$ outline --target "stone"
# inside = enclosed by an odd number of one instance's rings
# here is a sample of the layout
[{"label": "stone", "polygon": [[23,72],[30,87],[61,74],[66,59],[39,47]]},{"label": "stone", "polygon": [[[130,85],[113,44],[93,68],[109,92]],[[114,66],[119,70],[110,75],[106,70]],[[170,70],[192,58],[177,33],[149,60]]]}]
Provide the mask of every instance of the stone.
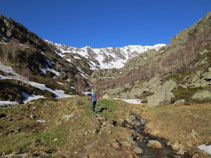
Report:
[{"label": "stone", "polygon": [[160,78],[157,76],[153,77],[152,80],[151,78],[147,84],[150,90],[151,89],[152,89],[156,87],[161,84]]},{"label": "stone", "polygon": [[120,149],[121,148],[121,144],[117,141],[116,140],[113,144],[112,142],[112,147],[114,147],[116,149]]},{"label": "stone", "polygon": [[127,139],[130,143],[135,144],[137,143],[135,142],[133,137],[132,136],[128,136],[130,137],[127,137]]},{"label": "stone", "polygon": [[94,129],[93,132],[93,134],[98,134],[99,130],[98,129]]},{"label": "stone", "polygon": [[131,115],[125,120],[129,123],[131,123],[136,120],[136,117],[133,115]]},{"label": "stone", "polygon": [[210,81],[211,79],[211,71],[207,72],[206,72],[202,74],[203,78],[204,79]]},{"label": "stone", "polygon": [[6,34],[8,38],[9,37],[13,34],[12,33],[11,30],[7,30]]},{"label": "stone", "polygon": [[185,101],[184,99],[179,99],[181,100],[178,100],[173,104],[178,105],[184,105]]},{"label": "stone", "polygon": [[162,145],[159,141],[155,140],[149,140],[148,144],[147,145],[148,147],[156,149],[161,149],[162,147]]},{"label": "stone", "polygon": [[147,106],[150,107],[157,107],[157,106],[166,104],[170,103],[171,99],[175,98],[174,94],[171,92],[169,92],[165,90],[161,90],[152,95],[148,97],[147,98]]},{"label": "stone", "polygon": [[6,114],[2,113],[0,114],[0,118],[2,118],[6,117]]},{"label": "stone", "polygon": [[175,87],[176,89],[177,83],[172,80],[170,80],[166,81],[163,85],[163,86],[160,85],[156,87],[152,90],[150,91],[154,92],[154,94],[150,96],[147,97],[147,106],[150,107],[156,107],[160,105],[164,105],[170,103],[171,101],[171,99],[175,98],[174,94],[171,92]]},{"label": "stone", "polygon": [[179,155],[184,155],[185,152],[181,149],[176,153]]},{"label": "stone", "polygon": [[62,118],[63,119],[66,121],[67,121],[75,116],[72,114],[68,114],[70,115],[63,115]]},{"label": "stone", "polygon": [[135,96],[139,96],[142,95],[143,91],[144,93],[143,89],[139,88],[132,88],[131,93],[130,91],[130,95],[129,93],[131,99],[136,99],[137,97]]},{"label": "stone", "polygon": [[142,125],[141,124],[138,120],[134,120],[136,121],[133,121],[133,125],[138,126]]},{"label": "stone", "polygon": [[169,80],[165,82],[163,86],[163,88],[169,91],[172,91],[175,87],[176,89],[177,83],[176,82],[172,80]]},{"label": "stone", "polygon": [[106,95],[102,95],[104,96],[101,98],[106,99],[110,98],[108,94],[104,94]]},{"label": "stone", "polygon": [[136,146],[133,150],[136,154],[142,154],[143,152],[143,151],[140,147]]},{"label": "stone", "polygon": [[191,136],[195,138],[198,134],[197,133],[193,128],[191,131]]},{"label": "stone", "polygon": [[202,90],[197,92],[192,96],[193,101],[194,100],[201,101],[210,100],[211,98],[211,93],[207,90]]},{"label": "stone", "polygon": [[183,150],[184,146],[183,145],[178,143],[179,142],[177,142],[173,144],[172,149],[176,151]]}]

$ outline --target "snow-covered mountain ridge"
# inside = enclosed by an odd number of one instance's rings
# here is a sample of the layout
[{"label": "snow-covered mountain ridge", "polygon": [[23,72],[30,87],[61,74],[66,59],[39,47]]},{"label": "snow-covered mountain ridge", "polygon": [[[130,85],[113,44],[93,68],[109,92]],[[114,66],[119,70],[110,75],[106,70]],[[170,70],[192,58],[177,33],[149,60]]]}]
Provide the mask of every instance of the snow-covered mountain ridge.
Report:
[{"label": "snow-covered mountain ridge", "polygon": [[122,68],[127,61],[129,59],[137,56],[144,52],[149,50],[152,49],[158,50],[162,47],[167,45],[163,44],[157,44],[153,46],[132,45],[129,45],[124,47],[120,47],[114,48],[116,47],[98,48],[92,48],[88,46],[82,48],[78,48],[60,44],[51,42],[46,40],[49,44],[54,45],[57,49],[56,53],[63,57],[68,61],[70,62],[73,60],[67,56],[69,56],[69,54],[77,55],[73,57],[80,60],[82,56],[83,57],[89,60],[91,62],[89,64],[91,69],[105,69],[118,68]]}]

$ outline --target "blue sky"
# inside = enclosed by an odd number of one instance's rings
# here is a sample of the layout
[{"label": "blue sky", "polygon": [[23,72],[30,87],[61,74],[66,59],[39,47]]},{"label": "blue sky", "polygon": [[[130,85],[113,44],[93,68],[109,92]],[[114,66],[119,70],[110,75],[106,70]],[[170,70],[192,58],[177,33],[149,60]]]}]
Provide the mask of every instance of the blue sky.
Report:
[{"label": "blue sky", "polygon": [[110,47],[119,47],[129,45],[153,45],[159,43],[164,43],[168,44],[172,37],[182,30],[190,26],[211,11],[211,0],[1,0],[0,13],[7,17],[10,17],[24,25],[24,26],[44,39],[63,44],[79,47],[90,46],[95,48]]}]

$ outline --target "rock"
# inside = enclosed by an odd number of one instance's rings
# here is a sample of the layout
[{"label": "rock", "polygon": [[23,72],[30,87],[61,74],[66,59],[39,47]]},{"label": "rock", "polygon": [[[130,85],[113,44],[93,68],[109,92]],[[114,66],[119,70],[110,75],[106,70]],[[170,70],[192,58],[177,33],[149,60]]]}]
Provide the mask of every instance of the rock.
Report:
[{"label": "rock", "polygon": [[185,101],[184,99],[179,99],[181,100],[178,100],[173,104],[178,105],[184,105]]},{"label": "rock", "polygon": [[210,81],[211,79],[211,71],[207,72],[206,72],[202,74],[204,80]]},{"label": "rock", "polygon": [[124,120],[122,119],[118,119],[117,121],[117,125],[122,126],[124,125]]},{"label": "rock", "polygon": [[36,110],[38,108],[35,106],[31,108],[34,110]]},{"label": "rock", "polygon": [[183,145],[178,143],[177,141],[174,145],[173,143],[172,149],[176,151],[183,150],[184,146]]},{"label": "rock", "polygon": [[184,155],[185,152],[181,149],[176,153],[179,155]]},{"label": "rock", "polygon": [[191,136],[195,138],[198,134],[197,133],[193,128],[191,131]]},{"label": "rock", "polygon": [[211,98],[211,93],[207,90],[202,90],[197,92],[192,96],[192,98],[193,100],[200,101],[210,100]]},{"label": "rock", "polygon": [[12,33],[11,30],[7,30],[6,34],[8,38],[9,37],[13,34]]},{"label": "rock", "polygon": [[194,67],[196,67],[200,66],[204,64],[207,64],[208,62],[208,58],[204,58],[204,59],[199,61],[195,63]]},{"label": "rock", "polygon": [[129,93],[131,99],[136,99],[137,97],[135,96],[139,96],[142,95],[143,91],[144,93],[143,89],[139,88],[132,88],[131,93],[130,91],[130,95]]},{"label": "rock", "polygon": [[160,105],[162,105],[169,104],[171,100],[171,99],[175,98],[174,94],[171,92],[161,89],[154,94],[148,97],[147,98],[147,106],[150,107],[156,107]]},{"label": "rock", "polygon": [[136,117],[133,115],[129,115],[129,117],[125,120],[129,123],[131,123],[136,120]]},{"label": "rock", "polygon": [[163,86],[163,88],[169,91],[172,91],[175,87],[176,89],[177,83],[176,82],[172,80],[169,80],[165,82]]},{"label": "rock", "polygon": [[108,94],[106,94],[101,98],[106,99],[110,98]]},{"label": "rock", "polygon": [[70,115],[63,115],[62,118],[63,119],[66,121],[67,121],[75,116],[72,114],[68,114]]},{"label": "rock", "polygon": [[142,154],[143,152],[143,151],[140,147],[136,146],[133,150],[136,154]]},{"label": "rock", "polygon": [[121,144],[125,147],[131,148],[132,147],[132,143],[130,142],[128,142],[126,141]]},{"label": "rock", "polygon": [[148,89],[153,89],[159,85],[161,84],[161,80],[159,76],[156,76],[149,80],[148,84],[147,82],[147,86],[150,88]]},{"label": "rock", "polygon": [[137,143],[135,142],[133,137],[132,136],[128,136],[130,137],[127,137],[127,139],[130,143],[135,144]]},{"label": "rock", "polygon": [[120,149],[121,147],[121,143],[117,140],[116,139],[114,143],[112,143],[112,147],[114,147],[116,149]]},{"label": "rock", "polygon": [[57,142],[59,140],[56,138],[55,137],[54,142]]},{"label": "rock", "polygon": [[158,86],[156,87],[152,90],[150,91],[154,92],[154,94],[148,97],[147,98],[147,106],[150,107],[156,107],[160,105],[164,105],[170,103],[171,101],[171,99],[175,98],[174,94],[171,92],[175,87],[176,89],[177,83],[172,80],[170,80],[166,81],[163,85],[164,86]]},{"label": "rock", "polygon": [[161,149],[162,148],[162,144],[158,141],[154,140],[149,140],[149,141],[147,145],[148,147],[157,149]]},{"label": "rock", "polygon": [[2,113],[0,114],[0,118],[2,118],[6,117],[6,114]]},{"label": "rock", "polygon": [[93,134],[98,134],[99,130],[98,129],[94,129],[93,132]]}]

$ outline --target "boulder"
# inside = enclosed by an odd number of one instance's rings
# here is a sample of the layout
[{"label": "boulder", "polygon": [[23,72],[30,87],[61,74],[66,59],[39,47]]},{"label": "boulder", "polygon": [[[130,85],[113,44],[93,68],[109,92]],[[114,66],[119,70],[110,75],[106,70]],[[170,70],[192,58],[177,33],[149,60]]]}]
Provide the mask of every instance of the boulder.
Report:
[{"label": "boulder", "polygon": [[143,151],[140,147],[136,146],[133,150],[136,154],[142,154],[143,152]]},{"label": "boulder", "polygon": [[125,120],[129,123],[131,123],[136,120],[136,117],[133,115],[131,115]]},{"label": "boulder", "polygon": [[169,91],[171,91],[175,88],[177,87],[177,83],[176,82],[172,80],[170,80],[166,81],[163,85],[163,88]]},{"label": "boulder", "polygon": [[156,149],[161,149],[162,148],[162,144],[158,141],[154,140],[149,140],[148,144],[147,145],[148,147]]},{"label": "boulder", "polygon": [[178,100],[173,104],[178,105],[184,105],[185,101],[184,99],[179,99],[181,100]]},{"label": "boulder", "polygon": [[156,87],[161,84],[160,78],[157,76],[153,77],[152,80],[151,78],[147,84],[150,89],[152,89]]},{"label": "boulder", "polygon": [[169,92],[164,89],[161,89],[154,94],[148,97],[147,98],[147,106],[150,107],[157,107],[157,106],[166,104],[170,103],[171,99],[175,98],[174,94],[171,92]]},{"label": "boulder", "polygon": [[[211,71],[207,72],[206,72],[202,74],[204,80],[210,81],[211,79]],[[209,67],[209,69],[210,69],[210,68]]]},{"label": "boulder", "polygon": [[171,102],[171,99],[175,98],[174,94],[171,92],[175,87],[176,89],[177,83],[172,80],[167,80],[169,81],[166,81],[163,85],[162,87],[161,85],[156,87],[152,90],[154,93],[154,94],[148,97],[147,98],[147,106],[150,107],[158,107],[156,106],[167,104]]},{"label": "boulder", "polygon": [[211,98],[211,93],[207,90],[202,90],[197,92],[192,96],[193,101],[194,100],[201,101],[210,100]]},{"label": "boulder", "polygon": [[139,88],[135,87],[137,88],[132,88],[131,92],[130,93],[130,97],[131,99],[135,99],[137,95],[138,96],[142,95],[143,91],[143,89]]},{"label": "boulder", "polygon": [[106,95],[102,95],[104,96],[101,98],[106,99],[110,98],[108,94],[104,94]]}]

